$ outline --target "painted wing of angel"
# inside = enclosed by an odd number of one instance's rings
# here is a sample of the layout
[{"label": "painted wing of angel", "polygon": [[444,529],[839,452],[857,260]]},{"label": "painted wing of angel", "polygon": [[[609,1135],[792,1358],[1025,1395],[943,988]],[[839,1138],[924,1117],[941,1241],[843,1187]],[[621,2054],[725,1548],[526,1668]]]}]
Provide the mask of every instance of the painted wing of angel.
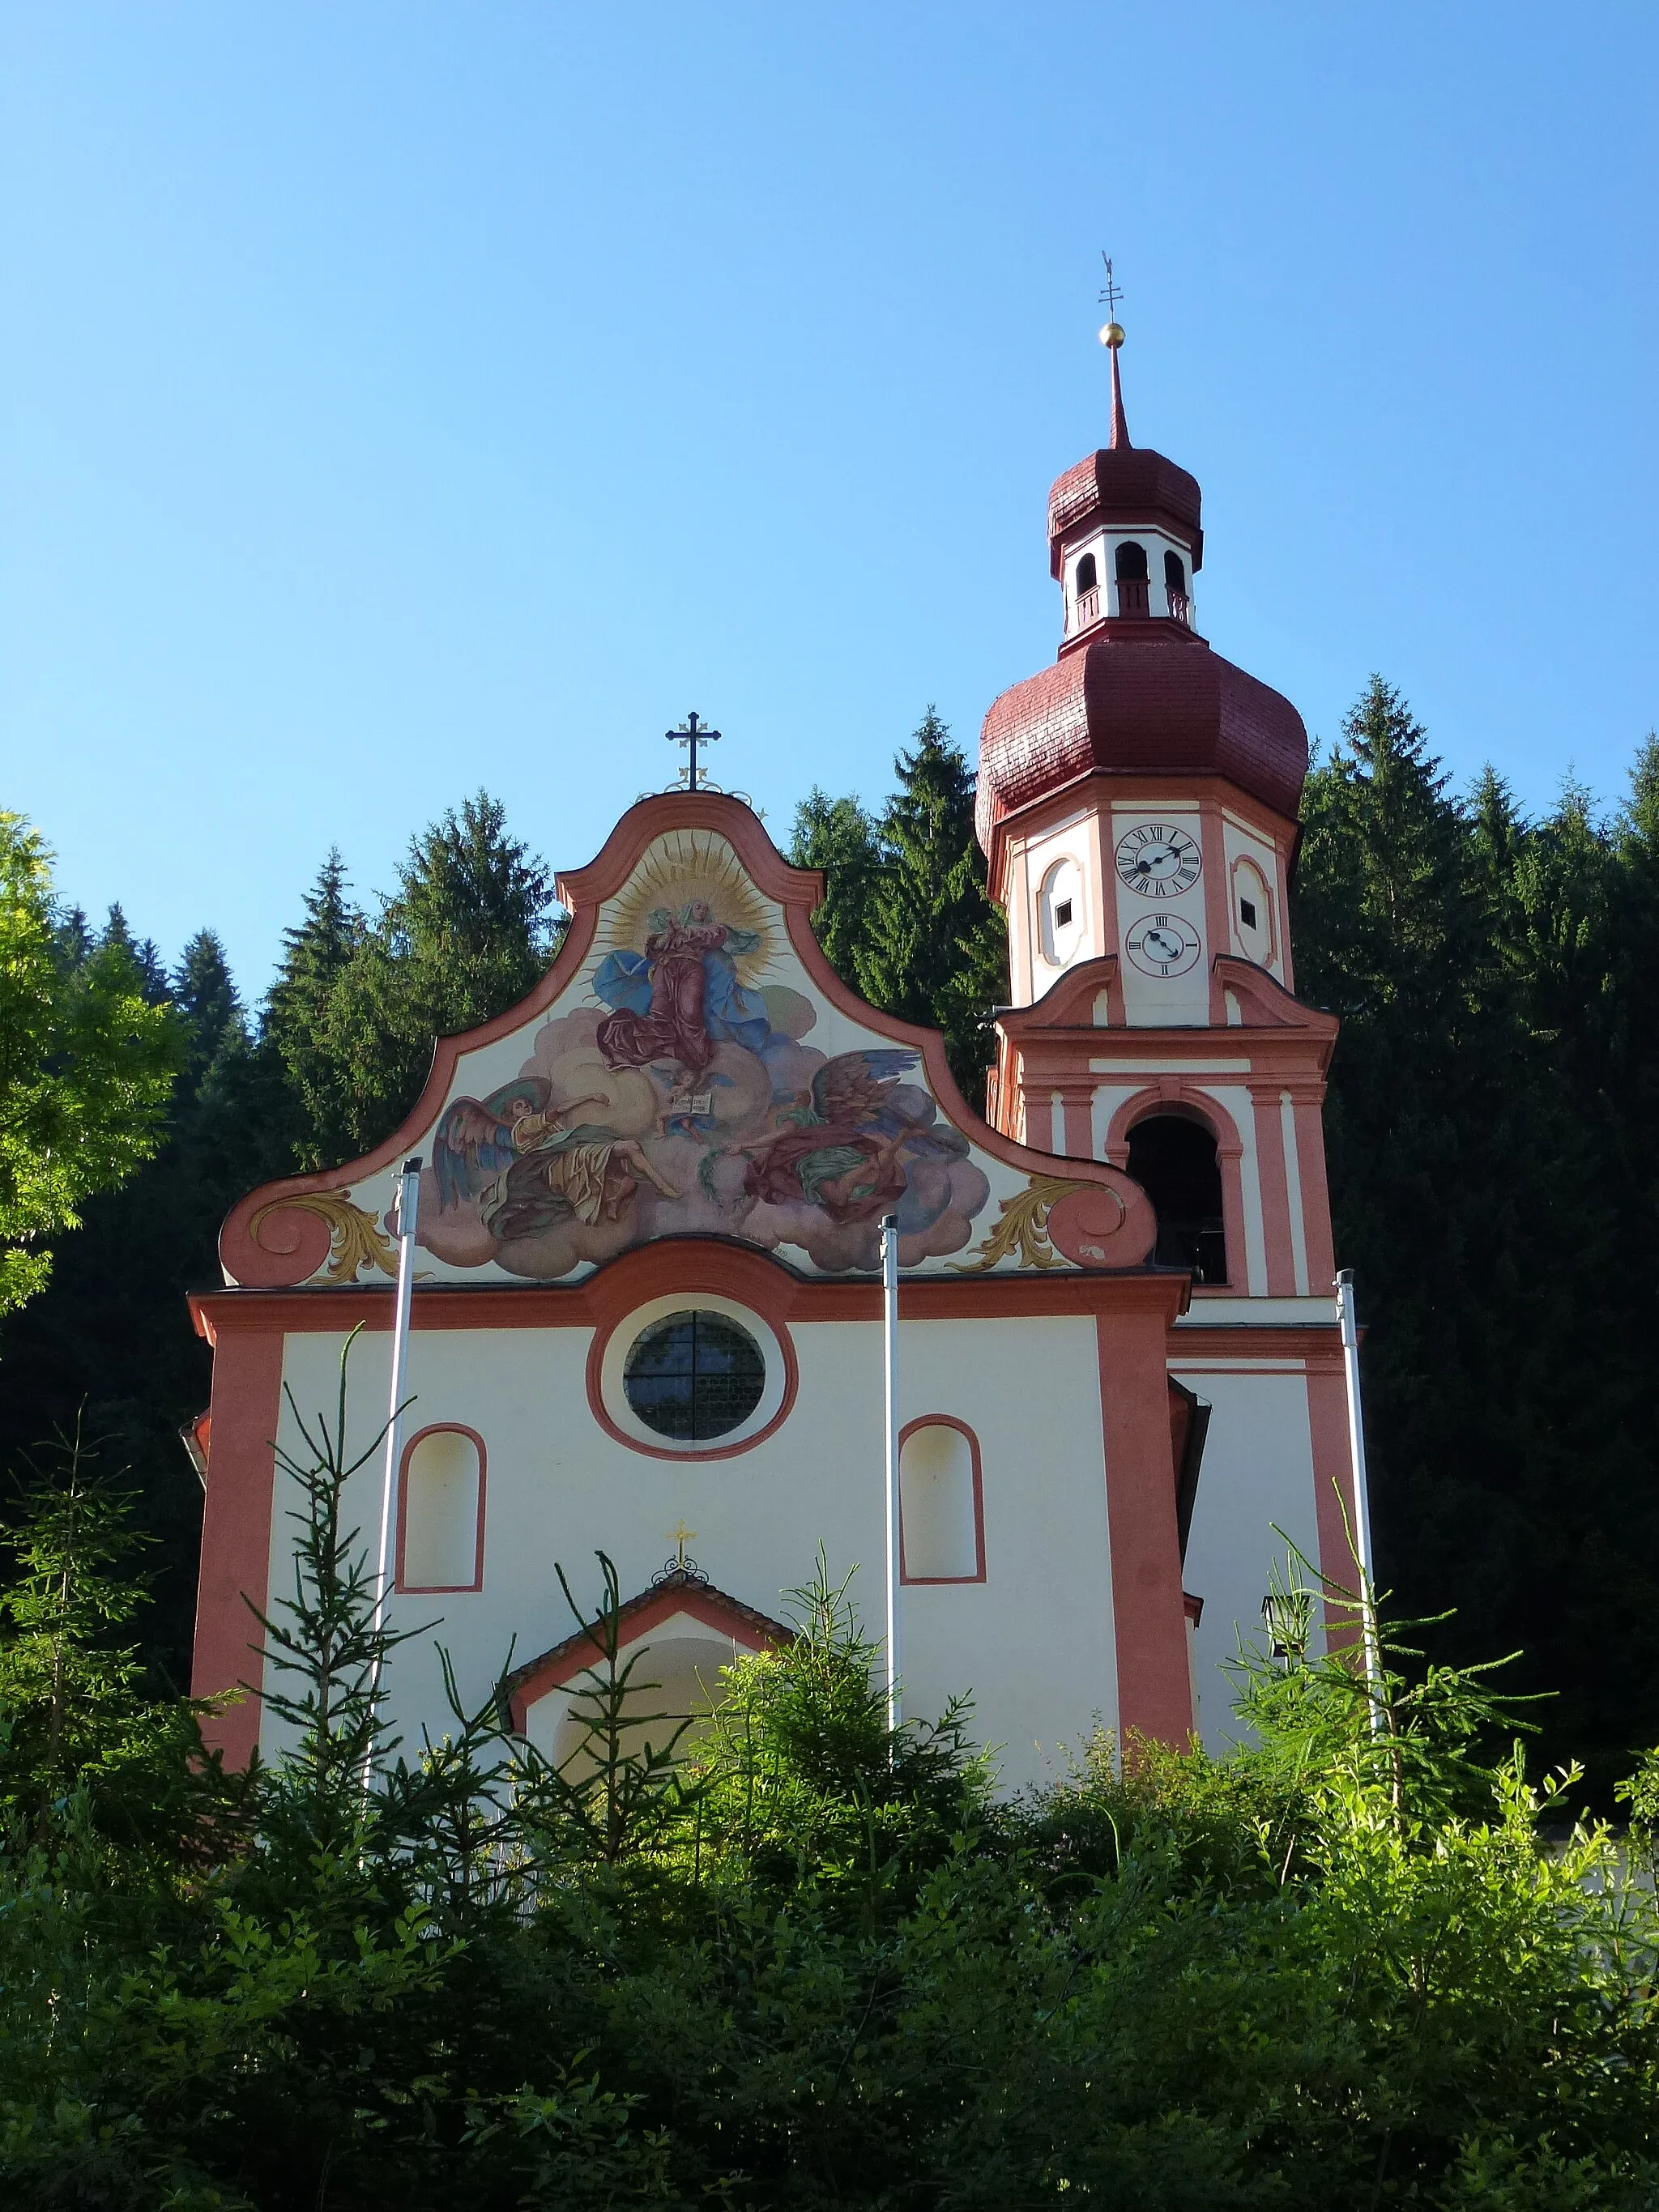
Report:
[{"label": "painted wing of angel", "polygon": [[810,1091],[800,1093],[772,1133],[744,1148],[748,1159],[744,1189],[757,1200],[784,1203],[805,1200],[839,1223],[868,1218],[898,1200],[907,1182],[899,1151],[917,1133],[915,1124],[893,1108],[893,1095],[920,1055],[903,1048],[873,1048],[837,1055],[815,1072]]},{"label": "painted wing of angel", "polygon": [[543,1078],[524,1078],[494,1092],[483,1102],[465,1097],[453,1101],[440,1121],[434,1141],[434,1167],[438,1185],[441,1212],[478,1196],[519,1157],[512,1134],[516,1123],[545,1109],[551,1090]]},{"label": "painted wing of angel", "polygon": [[434,1166],[442,1207],[476,1200],[482,1224],[503,1242],[538,1234],[561,1219],[574,1218],[588,1225],[618,1219],[632,1203],[641,1182],[648,1182],[667,1199],[678,1196],[640,1144],[599,1124],[577,1121],[580,1109],[609,1103],[598,1093],[554,1104],[546,1079],[525,1077],[483,1100],[458,1099],[445,1111],[434,1139]]}]

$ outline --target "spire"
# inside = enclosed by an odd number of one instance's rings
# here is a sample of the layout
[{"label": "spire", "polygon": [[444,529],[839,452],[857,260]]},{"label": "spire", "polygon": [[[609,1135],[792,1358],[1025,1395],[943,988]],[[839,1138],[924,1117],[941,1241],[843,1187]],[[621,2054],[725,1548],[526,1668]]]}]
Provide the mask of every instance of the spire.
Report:
[{"label": "spire", "polygon": [[1119,362],[1119,353],[1125,337],[1123,327],[1114,319],[1103,326],[1099,334],[1102,343],[1109,348],[1111,362],[1111,412],[1108,446],[1109,450],[1126,450],[1131,447],[1122,401]]},{"label": "spire", "polygon": [[1115,308],[1123,291],[1116,283],[1113,259],[1103,252],[1102,258],[1107,280],[1097,298],[1108,307],[1109,319],[1099,333],[1100,341],[1110,349],[1112,394],[1109,448],[1115,451],[1132,449],[1122,404],[1118,354],[1126,335],[1115,317]]}]

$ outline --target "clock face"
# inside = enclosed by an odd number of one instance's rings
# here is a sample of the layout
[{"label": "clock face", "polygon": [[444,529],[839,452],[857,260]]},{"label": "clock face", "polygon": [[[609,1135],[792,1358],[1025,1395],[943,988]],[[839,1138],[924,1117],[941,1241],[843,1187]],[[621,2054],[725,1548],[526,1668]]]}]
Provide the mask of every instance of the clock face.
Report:
[{"label": "clock face", "polygon": [[1125,941],[1128,957],[1135,967],[1151,976],[1165,977],[1184,974],[1196,963],[1200,953],[1200,941],[1194,929],[1181,916],[1166,913],[1155,913],[1139,921],[1129,932]]},{"label": "clock face", "polygon": [[1197,882],[1201,870],[1201,855],[1196,842],[1184,831],[1166,823],[1151,823],[1138,825],[1126,833],[1117,844],[1115,856],[1117,872],[1126,884],[1142,896],[1152,896],[1187,890]]}]

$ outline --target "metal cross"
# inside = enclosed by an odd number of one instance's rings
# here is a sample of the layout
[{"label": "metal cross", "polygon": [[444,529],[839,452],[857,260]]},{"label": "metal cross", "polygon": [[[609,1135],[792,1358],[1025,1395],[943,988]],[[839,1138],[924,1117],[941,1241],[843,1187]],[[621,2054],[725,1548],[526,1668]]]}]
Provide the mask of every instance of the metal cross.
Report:
[{"label": "metal cross", "polygon": [[1106,274],[1106,284],[1098,295],[1099,302],[1107,306],[1109,318],[1115,319],[1116,304],[1124,295],[1115,281],[1113,259],[1103,251],[1102,257]]},{"label": "metal cross", "polygon": [[687,777],[686,788],[694,793],[699,788],[698,745],[720,740],[721,733],[702,724],[696,712],[691,712],[678,729],[664,733],[666,739],[690,749],[690,769],[684,772]]},{"label": "metal cross", "polygon": [[685,1548],[688,1542],[695,1540],[697,1532],[686,1528],[682,1517],[672,1530],[667,1532],[668,1540],[677,1543],[677,1566],[683,1570],[685,1565]]}]

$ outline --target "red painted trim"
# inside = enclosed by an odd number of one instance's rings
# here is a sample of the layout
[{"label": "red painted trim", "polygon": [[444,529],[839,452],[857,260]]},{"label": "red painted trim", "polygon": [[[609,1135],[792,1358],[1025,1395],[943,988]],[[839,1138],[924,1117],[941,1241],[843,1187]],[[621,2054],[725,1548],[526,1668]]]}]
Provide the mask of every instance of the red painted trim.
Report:
[{"label": "red painted trim", "polygon": [[[1358,1594],[1358,1572],[1349,1534],[1355,1511],[1345,1379],[1340,1367],[1339,1360],[1308,1372],[1307,1385],[1310,1443],[1313,1469],[1320,1572],[1330,1583]],[[1361,1630],[1352,1611],[1326,1604],[1325,1624],[1328,1642],[1333,1648],[1358,1641]]]},{"label": "red painted trim", "polygon": [[1328,1323],[1261,1322],[1185,1327],[1170,1331],[1169,1356],[1171,1365],[1182,1373],[1203,1370],[1206,1361],[1272,1360],[1286,1369],[1330,1366],[1340,1371],[1340,1341],[1334,1319]]},{"label": "red painted trim", "polygon": [[1205,1285],[1206,1289],[1248,1290],[1248,1255],[1244,1224],[1242,1138],[1230,1110],[1185,1074],[1171,1072],[1122,1101],[1111,1116],[1104,1146],[1109,1158],[1127,1169],[1129,1136],[1136,1124],[1173,1108],[1183,1109],[1189,1117],[1200,1122],[1215,1139],[1222,1181],[1224,1229],[1228,1273],[1225,1285]]},{"label": "red painted trim", "polygon": [[1251,1092],[1259,1187],[1261,1202],[1268,1296],[1293,1296],[1297,1294],[1287,1170],[1278,1094],[1253,1085]]},{"label": "red painted trim", "polygon": [[1310,1293],[1319,1295],[1334,1284],[1335,1271],[1333,1231],[1328,1185],[1322,1121],[1318,1098],[1303,1089],[1292,1097]]},{"label": "red painted trim", "polygon": [[[792,1412],[799,1389],[799,1365],[793,1339],[781,1315],[768,1313],[763,1302],[741,1288],[728,1288],[718,1268],[705,1267],[690,1279],[680,1274],[655,1289],[643,1291],[597,1328],[589,1348],[584,1375],[589,1407],[598,1425],[614,1440],[642,1456],[682,1462],[715,1462],[738,1456],[759,1446],[775,1434]],[[784,1372],[782,1396],[775,1412],[763,1427],[738,1440],[686,1449],[649,1444],[626,1431],[613,1419],[603,1400],[603,1371],[606,1352],[617,1329],[630,1327],[642,1307],[666,1296],[694,1301],[699,1295],[721,1297],[751,1311],[774,1336],[782,1356]],[[662,1249],[647,1244],[635,1256],[647,1258]],[[731,1273],[742,1283],[748,1271],[736,1268]],[[655,1270],[633,1271],[649,1279]]]},{"label": "red painted trim", "polygon": [[[690,1255],[719,1254],[730,1272],[708,1285],[797,1322],[879,1320],[881,1285],[869,1279],[804,1279],[757,1249],[710,1238],[664,1238],[640,1247],[573,1284],[416,1285],[412,1297],[411,1326],[416,1331],[596,1327],[610,1310],[629,1311],[647,1297],[696,1284]],[[1167,1309],[1170,1319],[1186,1306],[1186,1278],[1146,1268],[1107,1272],[1059,1267],[984,1274],[906,1276],[901,1281],[907,1319],[972,1319]],[[191,1294],[190,1309],[198,1334],[216,1345],[222,1334],[346,1334],[357,1325],[372,1333],[391,1329],[394,1293],[391,1284],[339,1287],[242,1288]],[[656,1291],[623,1289],[619,1271],[646,1263],[672,1271]],[[780,1283],[769,1297],[735,1287],[739,1264],[775,1272]]]},{"label": "red painted trim", "polygon": [[1194,1725],[1186,1617],[1177,1531],[1176,1481],[1169,1419],[1165,1345],[1143,1316],[1102,1316],[1097,1325],[1118,1688],[1118,1726],[1121,1742],[1136,1735],[1179,1747],[1188,1741]]},{"label": "red painted trim", "polygon": [[1183,1608],[1186,1618],[1194,1628],[1200,1625],[1204,1604],[1203,1597],[1183,1592]]},{"label": "red painted trim", "polygon": [[[476,1430],[459,1422],[432,1422],[415,1433],[404,1445],[399,1461],[396,1510],[395,1590],[449,1594],[482,1590],[483,1576],[487,1468],[487,1452],[483,1439]],[[473,1444],[477,1456],[477,1480],[474,1571],[471,1581],[459,1584],[416,1585],[405,1580],[405,1536],[409,1466],[416,1447],[426,1437],[437,1432],[465,1435]]]},{"label": "red painted trim", "polygon": [[1226,872],[1224,817],[1218,799],[1207,796],[1198,807],[1204,862],[1202,878],[1205,930],[1209,956],[1207,965],[1208,1018],[1212,1026],[1225,1026],[1225,1012],[1223,988],[1216,970],[1215,955],[1231,950],[1229,906],[1230,888]]},{"label": "red painted trim", "polygon": [[[900,1530],[900,1583],[923,1586],[932,1584],[983,1583],[986,1579],[986,1562],[981,1455],[979,1439],[969,1425],[953,1415],[935,1413],[919,1417],[902,1425],[899,1437],[901,1495]],[[915,1431],[928,1427],[949,1427],[966,1437],[970,1447],[977,1570],[973,1575],[953,1577],[911,1576],[905,1565],[903,1514],[902,1509],[902,1453],[905,1442]]]},{"label": "red painted trim", "polygon": [[[700,1589],[678,1581],[672,1586],[624,1602],[619,1617],[625,1632],[620,1650],[629,1651],[642,1636],[678,1613],[686,1613],[720,1633],[740,1649],[752,1653],[775,1647],[791,1639],[788,1629],[711,1587]],[[508,1708],[514,1729],[522,1735],[530,1706],[574,1679],[594,1664],[598,1655],[587,1638],[580,1632],[512,1678]]]},{"label": "red painted trim", "polygon": [[233,1336],[216,1348],[210,1412],[213,1443],[204,1501],[192,1673],[192,1695],[207,1698],[243,1686],[251,1694],[204,1724],[204,1736],[234,1766],[246,1765],[259,1739],[263,1676],[259,1629],[248,1604],[267,1610],[275,1476],[275,1445],[280,1414],[284,1345],[282,1337],[264,1334]]}]

